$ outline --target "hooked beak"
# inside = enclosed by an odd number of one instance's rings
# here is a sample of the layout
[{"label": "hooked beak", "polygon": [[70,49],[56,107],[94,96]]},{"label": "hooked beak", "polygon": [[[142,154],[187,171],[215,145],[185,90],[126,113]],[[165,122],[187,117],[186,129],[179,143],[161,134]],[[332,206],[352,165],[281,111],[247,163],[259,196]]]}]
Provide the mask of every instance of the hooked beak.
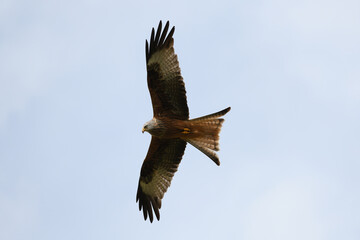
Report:
[{"label": "hooked beak", "polygon": [[143,134],[145,132],[145,128],[143,126],[142,131]]}]

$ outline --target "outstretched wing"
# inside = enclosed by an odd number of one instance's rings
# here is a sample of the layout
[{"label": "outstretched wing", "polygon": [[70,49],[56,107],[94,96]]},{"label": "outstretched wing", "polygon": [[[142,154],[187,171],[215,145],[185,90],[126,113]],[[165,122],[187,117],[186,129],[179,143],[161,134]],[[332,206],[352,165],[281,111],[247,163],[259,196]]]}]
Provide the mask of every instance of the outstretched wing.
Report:
[{"label": "outstretched wing", "polygon": [[161,139],[154,137],[152,137],[151,143],[146,157],[143,163],[141,170],[138,189],[136,198],[139,203],[139,210],[143,209],[144,219],[146,220],[148,215],[152,223],[153,220],[153,210],[158,220],[160,219],[159,209],[161,208],[161,200],[170,185],[175,172],[176,172],[185,150],[186,142],[180,139]]},{"label": "outstretched wing", "polygon": [[152,101],[154,116],[165,116],[178,119],[185,120],[189,119],[189,112],[187,104],[185,86],[181,74],[178,60],[173,47],[174,42],[173,35],[176,27],[172,28],[168,35],[167,34],[169,27],[169,22],[167,22],[163,31],[162,30],[162,22],[160,21],[156,34],[154,28],[152,30],[150,42],[150,47],[146,39],[146,52],[147,74],[148,87],[149,89]]}]

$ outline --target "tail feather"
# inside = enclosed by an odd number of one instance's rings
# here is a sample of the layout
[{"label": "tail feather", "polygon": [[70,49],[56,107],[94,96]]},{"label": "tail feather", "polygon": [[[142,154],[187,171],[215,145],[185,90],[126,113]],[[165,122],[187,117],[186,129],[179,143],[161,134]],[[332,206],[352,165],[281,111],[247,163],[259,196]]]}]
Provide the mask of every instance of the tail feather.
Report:
[{"label": "tail feather", "polygon": [[215,151],[219,151],[219,135],[224,119],[218,117],[225,115],[229,110],[230,112],[230,107],[229,107],[221,111],[209,115],[189,120],[195,130],[196,134],[189,136],[191,138],[187,138],[186,141],[198,149],[206,155],[211,159],[218,165],[220,165],[219,159]]},{"label": "tail feather", "polygon": [[208,148],[205,146],[200,145],[199,142],[191,140],[187,140],[188,144],[189,143],[202,152],[212,160],[213,160],[219,167],[220,163],[219,159],[217,155],[214,151],[209,148]]},{"label": "tail feather", "polygon": [[225,115],[225,114],[231,110],[231,107],[229,107],[227,108],[222,110],[218,112],[211,114],[201,117],[189,120],[194,122],[197,121],[206,120],[215,119]]}]

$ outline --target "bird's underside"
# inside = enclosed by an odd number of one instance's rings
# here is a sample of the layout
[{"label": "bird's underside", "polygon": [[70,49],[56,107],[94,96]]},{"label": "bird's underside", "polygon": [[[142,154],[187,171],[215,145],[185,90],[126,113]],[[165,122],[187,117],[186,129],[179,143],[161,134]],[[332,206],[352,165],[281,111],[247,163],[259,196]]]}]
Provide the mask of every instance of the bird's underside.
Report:
[{"label": "bird's underside", "polygon": [[146,123],[143,128],[143,132],[146,131],[153,135],[148,152],[141,169],[138,190],[136,199],[139,201],[139,210],[143,210],[145,221],[149,215],[150,222],[153,222],[153,211],[158,221],[160,218],[159,210],[161,207],[161,201],[171,182],[173,176],[179,165],[185,150],[186,143],[189,143],[198,149],[211,159],[218,165],[220,165],[220,161],[215,151],[219,151],[219,134],[224,121],[221,117],[230,111],[230,107],[218,112],[202,117],[189,120],[189,112],[187,104],[185,86],[181,75],[178,61],[173,46],[173,34],[175,29],[173,26],[168,35],[169,22],[166,23],[163,32],[161,20],[155,35],[155,29],[152,29],[150,44],[146,41],[147,80],[152,102],[154,115],[153,119]]}]

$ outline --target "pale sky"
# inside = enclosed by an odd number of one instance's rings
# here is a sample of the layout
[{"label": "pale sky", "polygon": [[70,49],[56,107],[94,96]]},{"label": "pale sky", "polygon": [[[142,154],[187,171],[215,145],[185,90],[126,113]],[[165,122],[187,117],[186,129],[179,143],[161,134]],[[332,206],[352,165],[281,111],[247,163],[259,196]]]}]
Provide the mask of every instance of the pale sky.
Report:
[{"label": "pale sky", "polygon": [[[360,2],[315,0],[297,1],[115,1],[17,1],[3,0],[0,4],[0,239],[8,240],[119,239],[174,239],[317,240],[360,239]],[[150,135],[141,133],[142,124],[152,118],[152,109],[146,82],[144,39],[149,39],[152,27],[156,27],[160,19],[176,26],[175,47],[186,86],[190,117],[199,117],[231,106],[221,133],[219,158],[222,163],[219,167],[198,150],[188,145],[181,164],[163,200],[160,221],[145,222],[135,200],[140,169],[150,142]]]}]

